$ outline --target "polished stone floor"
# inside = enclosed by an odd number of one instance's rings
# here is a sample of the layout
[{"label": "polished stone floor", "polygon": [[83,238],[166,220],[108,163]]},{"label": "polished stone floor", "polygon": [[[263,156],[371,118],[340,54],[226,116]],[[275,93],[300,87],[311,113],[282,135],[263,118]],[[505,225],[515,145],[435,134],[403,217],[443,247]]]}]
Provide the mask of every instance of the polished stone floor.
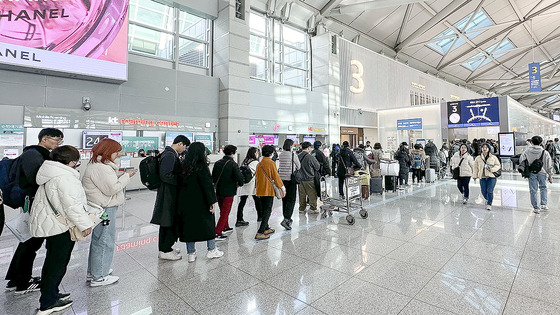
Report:
[{"label": "polished stone floor", "polygon": [[[333,216],[323,220],[317,215],[294,213],[293,231],[285,231],[279,224],[282,218],[280,202],[275,203],[270,225],[278,231],[267,241],[255,241],[256,218],[251,201],[246,208],[245,219],[251,222],[250,226],[235,229],[229,238],[218,245],[225,253],[223,258],[207,261],[205,244],[197,243],[198,257],[196,263],[159,261],[157,257],[157,227],[149,224],[155,196],[153,192],[145,191],[128,193],[130,200],[120,209],[117,221],[117,248],[113,264],[114,274],[121,277],[117,285],[90,288],[85,283],[88,248],[88,241],[76,244],[61,290],[72,293],[73,307],[63,314],[167,314],[501,314],[560,314],[560,183],[549,186],[549,211],[538,215],[531,212],[528,183],[517,175],[504,174],[496,186],[493,212],[484,210],[478,184],[471,182],[471,198],[466,206],[462,204],[454,181],[450,179],[411,187],[405,191],[372,196],[365,204],[369,212],[367,220],[357,217],[355,225],[348,225],[344,214],[335,212]],[[38,304],[39,292],[17,297],[12,293],[0,293],[0,314],[33,314]],[[4,274],[17,244],[8,230],[0,238],[0,273]],[[35,262],[34,274],[39,276],[45,253],[42,248]],[[185,244],[175,244],[185,254]],[[230,217],[230,225],[235,221],[234,209]]]}]

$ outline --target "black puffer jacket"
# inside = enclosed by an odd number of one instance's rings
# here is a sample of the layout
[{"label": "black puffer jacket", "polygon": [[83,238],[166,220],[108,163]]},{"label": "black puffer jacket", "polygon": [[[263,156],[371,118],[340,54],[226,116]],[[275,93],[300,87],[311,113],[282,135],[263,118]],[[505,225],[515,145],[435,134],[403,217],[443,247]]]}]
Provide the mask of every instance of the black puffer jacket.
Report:
[{"label": "black puffer jacket", "polygon": [[344,177],[346,175],[346,171],[345,167],[352,167],[356,170],[360,169],[362,167],[361,166],[357,160],[352,150],[351,150],[347,147],[343,147],[340,151],[337,156],[338,165],[337,170],[337,175],[340,179],[340,177]]},{"label": "black puffer jacket", "polygon": [[401,147],[395,154],[395,159],[400,162],[399,163],[400,168],[399,171],[399,176],[403,176],[407,174],[408,174],[411,164],[409,151],[403,147]]}]

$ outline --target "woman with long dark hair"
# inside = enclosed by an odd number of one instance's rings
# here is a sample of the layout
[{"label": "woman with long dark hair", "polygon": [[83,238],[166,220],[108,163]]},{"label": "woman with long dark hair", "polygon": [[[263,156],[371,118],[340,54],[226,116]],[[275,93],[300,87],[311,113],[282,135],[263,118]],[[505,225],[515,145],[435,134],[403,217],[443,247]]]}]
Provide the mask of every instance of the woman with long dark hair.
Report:
[{"label": "woman with long dark hair", "polygon": [[457,186],[459,190],[463,195],[463,204],[466,204],[468,202],[469,194],[469,186],[470,180],[473,175],[474,161],[473,157],[469,154],[467,144],[461,144],[459,152],[455,153],[451,159],[451,170],[453,174],[455,168],[459,168],[459,176],[457,179]]},{"label": "woman with long dark hair", "polygon": [[500,163],[497,157],[491,153],[491,146],[487,143],[483,143],[481,147],[481,154],[475,159],[474,168],[473,179],[480,179],[480,183],[481,191],[486,202],[486,210],[492,210],[493,193],[497,180],[494,173],[499,171],[501,167]]},{"label": "woman with long dark hair", "polygon": [[215,246],[215,219],[214,214],[216,207],[217,200],[210,171],[207,164],[206,148],[203,143],[195,142],[190,145],[183,165],[182,178],[182,184],[179,188],[178,197],[178,208],[177,212],[178,220],[178,234],[180,242],[186,242],[188,258],[188,262],[194,262],[196,259],[195,242],[202,241],[206,241],[208,250],[206,257],[210,259],[222,257],[224,253]]},{"label": "woman with long dark hair", "polygon": [[257,221],[260,221],[262,218],[262,212],[260,200],[256,195],[255,180],[256,169],[258,164],[258,147],[250,147],[245,158],[240,166],[248,167],[251,172],[252,176],[251,181],[247,183],[238,189],[239,201],[237,212],[237,220],[235,225],[236,227],[247,226],[249,223],[243,220],[243,210],[247,200],[250,195],[254,201],[257,214]]}]

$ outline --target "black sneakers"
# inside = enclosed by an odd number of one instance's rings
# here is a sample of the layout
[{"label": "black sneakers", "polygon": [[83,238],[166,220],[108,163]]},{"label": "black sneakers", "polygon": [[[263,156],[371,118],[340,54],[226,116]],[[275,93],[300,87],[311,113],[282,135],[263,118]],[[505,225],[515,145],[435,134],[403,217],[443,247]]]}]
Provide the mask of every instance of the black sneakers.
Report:
[{"label": "black sneakers", "polygon": [[73,302],[72,300],[68,300],[68,299],[65,300],[59,299],[55,304],[43,310],[41,309],[38,310],[37,315],[48,315],[53,313],[54,312],[58,312],[63,310],[71,306]]},{"label": "black sneakers", "polygon": [[243,221],[237,221],[235,225],[235,227],[237,227],[248,226],[249,224],[249,222]]},{"label": "black sneakers", "polygon": [[38,291],[41,289],[41,279],[39,278],[32,278],[26,286],[22,287],[17,287],[15,290],[15,294],[24,294],[33,292]]}]

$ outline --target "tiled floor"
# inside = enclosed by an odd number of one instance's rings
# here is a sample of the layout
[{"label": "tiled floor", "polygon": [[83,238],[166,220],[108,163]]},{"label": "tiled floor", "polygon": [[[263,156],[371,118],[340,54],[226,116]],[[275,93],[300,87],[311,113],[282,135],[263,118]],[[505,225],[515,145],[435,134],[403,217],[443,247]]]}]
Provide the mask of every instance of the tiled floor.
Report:
[{"label": "tiled floor", "polygon": [[[120,209],[117,219],[117,247],[113,266],[115,275],[122,277],[117,285],[90,289],[85,283],[88,242],[77,243],[62,286],[63,291],[72,292],[73,307],[64,314],[297,314],[560,314],[560,183],[549,187],[549,211],[538,215],[531,212],[527,182],[516,175],[504,174],[496,188],[493,212],[484,211],[478,185],[471,182],[471,199],[468,205],[462,205],[454,181],[448,180],[414,186],[405,191],[373,196],[365,203],[370,215],[366,220],[357,216],[355,225],[347,225],[345,214],[335,213],[332,218],[321,219],[318,215],[294,214],[294,230],[286,232],[279,224],[282,218],[280,202],[276,202],[270,225],[278,231],[267,241],[255,241],[256,219],[251,200],[245,210],[246,219],[252,223],[247,227],[236,228],[227,241],[217,244],[226,253],[223,258],[209,261],[205,257],[205,243],[196,244],[199,254],[196,263],[159,261],[157,257],[157,227],[149,224],[155,196],[153,192],[146,191],[129,193],[131,199]],[[38,304],[39,293],[16,297],[13,293],[1,293],[0,298],[0,314],[33,314]],[[5,273],[16,245],[13,235],[6,231],[0,239],[0,273]],[[35,274],[39,275],[45,252],[41,250],[35,262]],[[176,245],[185,255],[185,244]],[[229,222],[234,223],[235,204]]]}]

